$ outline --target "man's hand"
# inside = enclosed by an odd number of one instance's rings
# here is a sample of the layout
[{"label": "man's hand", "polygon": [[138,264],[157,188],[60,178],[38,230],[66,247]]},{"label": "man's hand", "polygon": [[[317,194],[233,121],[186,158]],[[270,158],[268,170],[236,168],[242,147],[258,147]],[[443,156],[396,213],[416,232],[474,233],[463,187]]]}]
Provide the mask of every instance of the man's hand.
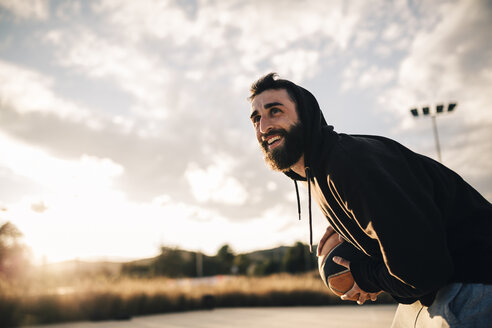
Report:
[{"label": "man's hand", "polygon": [[[382,291],[374,293],[369,293],[364,291],[359,287],[355,281],[353,287],[343,295],[341,297],[342,300],[349,300],[356,301],[360,305],[364,304],[366,300],[376,301],[377,297]],[[350,262],[347,260],[337,256],[336,255],[333,259],[334,262],[350,270]]]},{"label": "man's hand", "polygon": [[[330,226],[328,226],[325,233],[318,243],[317,252],[317,256],[320,257],[321,255],[325,255],[329,253],[333,248],[334,247],[340,243],[344,239]],[[326,247],[327,248],[323,249],[325,245],[326,243]]]}]

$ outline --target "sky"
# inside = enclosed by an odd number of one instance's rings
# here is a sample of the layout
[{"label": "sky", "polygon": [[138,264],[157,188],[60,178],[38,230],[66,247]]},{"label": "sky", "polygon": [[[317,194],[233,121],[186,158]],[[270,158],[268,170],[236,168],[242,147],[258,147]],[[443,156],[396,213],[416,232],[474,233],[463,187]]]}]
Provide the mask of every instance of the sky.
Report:
[{"label": "sky", "polygon": [[[436,115],[443,163],[458,173],[491,202],[492,198],[492,1],[478,1],[391,1],[209,0],[96,0],[92,1],[0,0],[0,223],[10,221],[18,227],[36,259],[52,262],[70,259],[128,260],[158,255],[160,246],[177,247],[212,255],[225,243],[238,253],[309,241],[306,214],[299,223],[293,183],[280,173],[270,171],[264,162],[249,119],[250,105],[247,99],[251,82],[271,71],[310,90],[316,97],[328,122],[340,133],[382,135],[397,140],[418,153],[438,159],[430,117],[413,117],[408,110],[429,105],[432,112],[437,104],[459,103],[454,112]],[[314,240],[321,238],[327,223],[315,207]],[[304,189],[300,188],[304,214],[308,206]]]}]

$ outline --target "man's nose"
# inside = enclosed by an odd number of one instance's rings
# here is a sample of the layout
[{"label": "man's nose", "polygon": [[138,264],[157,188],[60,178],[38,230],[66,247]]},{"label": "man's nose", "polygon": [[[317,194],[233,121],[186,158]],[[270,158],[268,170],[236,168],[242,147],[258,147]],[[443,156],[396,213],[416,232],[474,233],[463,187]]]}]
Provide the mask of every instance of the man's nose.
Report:
[{"label": "man's nose", "polygon": [[272,122],[269,118],[265,117],[261,117],[260,120],[259,125],[259,129],[260,133],[265,134],[269,132],[273,127]]}]

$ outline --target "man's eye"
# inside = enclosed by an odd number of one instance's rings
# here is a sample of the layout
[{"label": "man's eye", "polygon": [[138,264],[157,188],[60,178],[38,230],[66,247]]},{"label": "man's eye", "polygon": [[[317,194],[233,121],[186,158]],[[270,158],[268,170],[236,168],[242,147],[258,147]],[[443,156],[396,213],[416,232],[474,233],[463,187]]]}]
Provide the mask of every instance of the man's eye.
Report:
[{"label": "man's eye", "polygon": [[272,108],[271,111],[272,114],[275,114],[280,112],[280,109],[276,108]]},{"label": "man's eye", "polygon": [[255,123],[259,122],[260,118],[260,116],[255,116],[254,118],[253,116],[252,122]]}]

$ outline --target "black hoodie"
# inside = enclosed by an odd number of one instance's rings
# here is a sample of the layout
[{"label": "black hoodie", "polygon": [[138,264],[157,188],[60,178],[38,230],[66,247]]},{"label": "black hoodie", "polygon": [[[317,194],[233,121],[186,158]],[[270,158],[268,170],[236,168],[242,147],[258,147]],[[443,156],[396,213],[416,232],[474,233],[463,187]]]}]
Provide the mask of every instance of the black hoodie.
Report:
[{"label": "black hoodie", "polygon": [[338,134],[326,122],[315,98],[309,91],[293,84],[299,115],[304,126],[306,179],[291,171],[285,173],[289,178],[308,182],[309,194],[313,191],[314,196],[331,226],[345,239],[367,255],[366,261],[351,263],[350,268],[358,286],[367,292],[387,291],[399,302],[409,304],[419,299],[425,306],[431,304],[438,289],[451,282],[478,283],[492,284],[492,275],[489,270],[492,266],[492,205],[457,174],[434,160],[411,151],[395,141],[383,137],[371,136]]}]

